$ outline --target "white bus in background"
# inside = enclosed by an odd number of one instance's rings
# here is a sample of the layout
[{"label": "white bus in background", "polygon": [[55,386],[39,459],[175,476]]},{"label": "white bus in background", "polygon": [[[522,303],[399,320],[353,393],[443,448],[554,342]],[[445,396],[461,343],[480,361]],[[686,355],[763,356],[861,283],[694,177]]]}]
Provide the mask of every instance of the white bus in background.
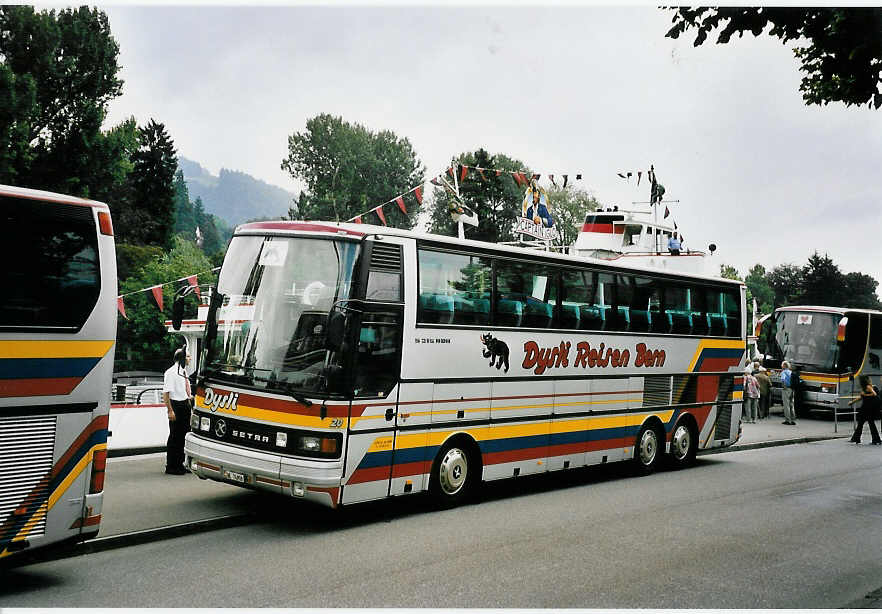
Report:
[{"label": "white bus in background", "polygon": [[187,465],[197,476],[307,499],[330,506],[429,491],[444,505],[457,504],[484,481],[628,460],[647,473],[666,458],[675,467],[690,465],[697,450],[732,445],[740,435],[741,376],[745,355],[746,314],[744,284],[724,279],[625,267],[612,262],[364,225],[309,222],[259,222],[240,226],[230,243],[209,312],[195,408],[185,448]]},{"label": "white bus in background", "polygon": [[0,287],[5,292],[0,305],[0,559],[16,553],[82,540],[98,533],[102,511],[108,418],[116,329],[117,274],[113,232],[109,208],[104,203],[22,188],[0,186],[0,235],[7,259],[0,271]]}]

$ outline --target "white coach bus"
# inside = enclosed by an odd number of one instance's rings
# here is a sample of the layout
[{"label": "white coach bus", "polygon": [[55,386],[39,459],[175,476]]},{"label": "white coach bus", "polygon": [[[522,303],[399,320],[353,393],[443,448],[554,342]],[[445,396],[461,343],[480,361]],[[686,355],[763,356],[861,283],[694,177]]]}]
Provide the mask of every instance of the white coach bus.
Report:
[{"label": "white coach bus", "polygon": [[334,506],[429,490],[444,506],[460,502],[483,481],[626,460],[648,473],[666,458],[674,466],[690,465],[697,450],[732,445],[740,435],[741,369],[745,355],[745,286],[730,280],[623,267],[605,261],[366,225],[301,222],[259,222],[239,226],[230,244],[208,314],[203,360],[186,449],[187,466],[198,476],[303,498]]},{"label": "white coach bus", "polygon": [[78,541],[97,534],[101,520],[107,447],[108,415],[116,333],[117,273],[113,231],[109,207],[103,203],[41,191],[0,185],[0,235],[7,259],[0,271],[0,287],[5,292],[0,305],[0,560],[12,554]]}]

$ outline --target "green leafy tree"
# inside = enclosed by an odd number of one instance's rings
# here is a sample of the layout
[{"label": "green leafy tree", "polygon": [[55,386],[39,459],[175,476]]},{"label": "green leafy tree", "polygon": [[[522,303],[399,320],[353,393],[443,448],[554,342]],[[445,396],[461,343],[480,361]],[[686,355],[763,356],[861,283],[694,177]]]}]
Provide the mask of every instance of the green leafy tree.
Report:
[{"label": "green leafy tree", "polygon": [[879,299],[876,292],[879,283],[871,276],[862,273],[854,272],[850,272],[845,275],[845,292],[849,299],[846,306],[856,308],[877,309],[882,309],[882,303]]},{"label": "green leafy tree", "polygon": [[573,245],[585,221],[586,213],[597,210],[602,205],[588,191],[581,188],[572,188],[552,187],[547,192],[556,227],[561,235],[560,244],[564,246]]},{"label": "green leafy tree", "polygon": [[[465,238],[491,242],[499,242],[516,240],[512,231],[516,216],[520,215],[525,188],[518,186],[510,173],[514,171],[532,174],[521,161],[510,158],[503,154],[490,155],[486,150],[480,149],[474,152],[463,152],[452,161],[452,167],[457,173],[460,165],[506,171],[498,175],[494,172],[484,171],[483,178],[477,170],[469,169],[467,178],[458,185],[463,204],[473,209],[478,216],[479,224],[477,228],[466,226]],[[433,192],[434,207],[431,212],[430,232],[443,235],[457,235],[457,225],[451,218],[449,208],[451,196],[444,188],[436,188]],[[452,185],[453,181],[449,174],[444,174],[445,179]]]},{"label": "green leafy tree", "polygon": [[[321,114],[306,121],[306,130],[288,137],[289,156],[282,161],[281,168],[306,184],[308,190],[299,199],[296,214],[300,219],[344,221],[380,205],[420,184],[425,174],[425,169],[418,159],[408,139],[399,137],[390,131],[374,132],[359,124],[351,124],[338,117]],[[413,197],[406,202],[407,216],[395,205],[384,207],[384,214],[389,225],[410,229],[415,224],[420,208]]]},{"label": "green leafy tree", "polygon": [[[170,317],[176,287],[169,285],[163,288],[164,313],[160,311],[150,291],[137,292],[151,286],[161,284],[197,273],[202,273],[199,277],[200,284],[216,283],[215,274],[201,272],[210,270],[213,266],[207,257],[192,241],[176,236],[173,240],[174,247],[167,253],[152,257],[134,274],[120,284],[120,294],[136,292],[124,298],[128,320],[118,315],[117,351],[114,371],[142,370],[151,366],[157,367],[170,361],[173,349],[181,342],[166,330],[165,323]],[[190,299],[190,310],[195,309],[195,299]]]},{"label": "green leafy tree", "polygon": [[766,271],[764,266],[760,264],[755,264],[749,271],[744,281],[753,298],[755,298],[757,302],[759,312],[763,314],[771,313],[774,308],[774,303],[775,295],[768,281]]},{"label": "green leafy tree", "polygon": [[806,104],[827,104],[831,102],[843,102],[846,106],[868,104],[878,109],[882,104],[882,93],[878,90],[882,78],[882,9],[857,7],[832,8],[820,7],[736,7],[714,8],[696,8],[674,8],[673,26],[665,35],[675,39],[688,30],[696,30],[695,47],[703,44],[710,33],[718,29],[717,44],[727,44],[733,35],[743,36],[746,31],[758,36],[766,31],[783,42],[798,41],[807,43],[794,48],[794,55],[801,62],[800,71],[805,74],[799,86]]},{"label": "green leafy tree", "polygon": [[139,130],[139,149],[132,154],[133,169],[129,175],[130,189],[129,200],[123,208],[120,220],[118,234],[123,242],[170,247],[175,223],[175,176],[177,169],[177,159],[173,143],[162,124],[151,120],[148,124]]},{"label": "green leafy tree", "polygon": [[175,174],[174,183],[174,199],[175,217],[174,234],[180,234],[190,240],[195,240],[196,219],[193,205],[190,201],[189,196],[189,192],[182,172],[179,168]]},{"label": "green leafy tree", "polygon": [[809,305],[846,306],[849,300],[845,285],[845,276],[828,255],[821,255],[815,252],[809,258],[807,263],[803,268],[799,295],[797,299],[799,303]]},{"label": "green leafy tree", "polygon": [[101,128],[108,103],[121,93],[122,81],[117,78],[119,46],[111,35],[108,19],[102,11],[85,7],[37,12],[32,6],[0,6],[0,136],[0,182],[9,183],[93,197],[101,191],[106,150],[101,147]]},{"label": "green leafy tree", "polygon": [[194,208],[194,213],[196,224],[202,235],[202,250],[205,254],[210,255],[214,254],[225,247],[225,242],[223,245],[215,222],[216,218],[205,211],[201,198],[197,198]]},{"label": "green leafy tree", "polygon": [[798,302],[802,289],[803,277],[803,269],[797,265],[791,264],[783,264],[772,269],[767,275],[767,281],[774,294],[774,308],[795,304]]}]

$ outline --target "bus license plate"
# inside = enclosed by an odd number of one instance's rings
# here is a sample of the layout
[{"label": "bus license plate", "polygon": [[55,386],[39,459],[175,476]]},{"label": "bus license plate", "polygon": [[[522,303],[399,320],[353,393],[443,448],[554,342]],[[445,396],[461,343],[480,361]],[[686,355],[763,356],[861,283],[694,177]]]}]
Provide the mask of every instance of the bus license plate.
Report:
[{"label": "bus license plate", "polygon": [[240,483],[246,483],[246,478],[244,474],[236,472],[228,471],[224,470],[224,477],[232,481]]}]

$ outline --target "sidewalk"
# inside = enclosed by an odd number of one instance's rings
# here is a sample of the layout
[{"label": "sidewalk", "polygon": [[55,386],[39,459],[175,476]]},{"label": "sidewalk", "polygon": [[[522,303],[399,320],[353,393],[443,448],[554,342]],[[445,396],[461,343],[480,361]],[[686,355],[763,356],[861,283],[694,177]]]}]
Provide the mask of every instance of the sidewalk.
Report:
[{"label": "sidewalk", "polygon": [[[820,414],[812,414],[812,417],[797,419],[795,426],[783,424],[783,409],[781,405],[771,407],[770,416],[755,423],[742,425],[742,435],[736,444],[728,448],[710,450],[703,453],[715,453],[805,442],[837,438],[850,437],[854,429],[854,425],[851,419],[844,421],[840,419],[834,432],[834,422],[832,415]],[[865,437],[870,437],[868,432]]]}]

